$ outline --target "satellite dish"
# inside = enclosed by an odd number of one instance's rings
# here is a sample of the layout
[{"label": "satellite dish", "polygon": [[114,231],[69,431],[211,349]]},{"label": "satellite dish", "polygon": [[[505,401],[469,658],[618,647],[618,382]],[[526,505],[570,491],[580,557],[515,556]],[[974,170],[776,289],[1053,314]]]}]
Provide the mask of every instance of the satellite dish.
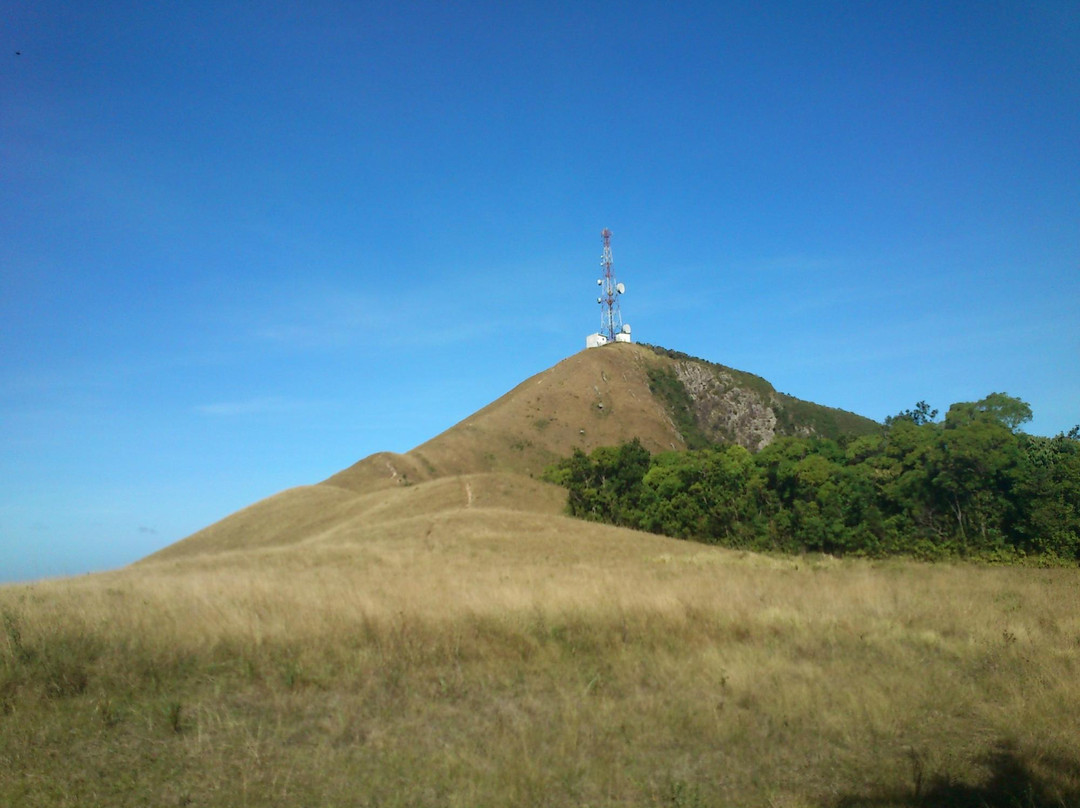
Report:
[{"label": "satellite dish", "polygon": [[625,292],[625,288],[624,284],[620,282],[621,283],[617,283],[616,288],[617,293],[621,294]]},{"label": "satellite dish", "polygon": [[623,324],[622,329],[622,333],[629,334],[631,333],[631,326],[628,324]]},{"label": "satellite dish", "polygon": [[597,282],[598,285],[600,285],[604,282],[603,281],[602,279],[598,279]]},{"label": "satellite dish", "polygon": [[598,303],[602,303],[602,298],[598,297],[597,300]]}]

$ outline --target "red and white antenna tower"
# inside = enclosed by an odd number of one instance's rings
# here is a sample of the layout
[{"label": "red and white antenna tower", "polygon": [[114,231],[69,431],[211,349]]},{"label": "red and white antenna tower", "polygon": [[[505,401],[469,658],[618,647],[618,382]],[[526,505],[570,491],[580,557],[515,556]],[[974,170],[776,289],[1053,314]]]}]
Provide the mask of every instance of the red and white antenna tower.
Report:
[{"label": "red and white antenna tower", "polygon": [[616,282],[610,243],[611,231],[606,228],[601,232],[603,247],[601,265],[603,269],[603,277],[596,281],[601,288],[601,295],[597,300],[601,307],[601,328],[599,333],[606,338],[608,342],[616,342],[616,335],[624,332],[629,333],[629,328],[623,328],[619,303],[619,298],[625,290],[624,284]]}]

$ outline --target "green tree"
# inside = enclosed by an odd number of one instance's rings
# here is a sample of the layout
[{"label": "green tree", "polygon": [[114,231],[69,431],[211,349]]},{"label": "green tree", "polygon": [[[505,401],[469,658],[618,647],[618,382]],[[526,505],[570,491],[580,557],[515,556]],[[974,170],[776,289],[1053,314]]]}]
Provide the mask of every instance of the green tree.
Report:
[{"label": "green tree", "polygon": [[642,487],[642,480],[650,465],[650,454],[636,438],[618,447],[599,447],[589,455],[576,448],[571,456],[545,472],[544,479],[561,484],[568,488],[568,510],[572,515],[587,519],[634,526],[640,520],[639,503]]},{"label": "green tree", "polygon": [[890,416],[885,419],[885,423],[886,427],[891,426],[898,421],[904,420],[909,421],[918,426],[933,422],[938,414],[938,409],[931,409],[929,404],[924,399],[917,403],[913,409],[905,410],[894,416]]},{"label": "green tree", "polygon": [[996,392],[979,401],[954,403],[940,423],[925,401],[891,419],[880,433],[842,443],[814,438],[781,437],[755,455],[738,446],[716,446],[685,452],[667,452],[651,457],[638,440],[594,450],[588,457],[579,450],[545,474],[569,488],[569,511],[586,518],[655,531],[668,535],[748,548],[876,555],[899,552],[933,559],[953,554],[1002,557],[1028,552],[1080,560],[1080,428],[1053,438],[1034,438],[1018,430],[1032,415],[1026,402]]},{"label": "green tree", "polygon": [[1016,422],[1011,418],[1002,418],[999,412],[982,409],[979,405],[954,404],[950,409],[933,457],[932,487],[947,506],[955,520],[956,536],[965,552],[971,549],[989,549],[1003,544],[1006,526],[1012,514],[1013,500],[1012,494],[1021,457],[1019,440],[1009,427]]},{"label": "green tree", "polygon": [[1004,393],[992,393],[977,402],[961,402],[953,404],[946,415],[946,426],[953,428],[969,424],[977,420],[986,420],[999,425],[1015,433],[1019,427],[1032,419],[1032,411],[1030,405],[1018,398],[1012,397]]},{"label": "green tree", "polygon": [[1025,436],[1023,473],[1017,482],[1017,496],[1019,512],[1015,527],[1018,546],[1025,552],[1052,556],[1080,561],[1080,441],[1070,433],[1052,438]]},{"label": "green tree", "polygon": [[706,533],[715,540],[730,544],[741,543],[753,528],[758,510],[755,499],[757,468],[749,451],[740,445],[731,445],[704,453],[700,486],[706,497],[705,505],[707,513]]},{"label": "green tree", "polygon": [[700,465],[695,452],[665,452],[654,457],[651,465],[642,482],[640,527],[649,531],[680,538],[703,538],[698,527],[703,518],[703,509],[689,494],[690,488],[700,476]]},{"label": "green tree", "polygon": [[994,421],[1004,426],[1012,432],[1017,432],[1020,426],[1031,421],[1033,416],[1030,405],[1018,398],[1012,397],[1004,393],[992,393],[975,404],[976,409]]}]

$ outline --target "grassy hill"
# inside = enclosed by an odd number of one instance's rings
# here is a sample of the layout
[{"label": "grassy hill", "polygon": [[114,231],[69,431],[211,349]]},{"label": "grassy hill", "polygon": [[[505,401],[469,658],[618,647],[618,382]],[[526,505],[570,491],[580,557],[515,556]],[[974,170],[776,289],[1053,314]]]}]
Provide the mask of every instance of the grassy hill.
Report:
[{"label": "grassy hill", "polygon": [[[1077,570],[777,558],[727,551],[562,516],[564,491],[531,478],[550,458],[638,435],[652,449],[684,445],[690,417],[700,430],[727,424],[714,404],[726,397],[744,409],[747,439],[757,440],[770,417],[732,391],[750,389],[728,370],[623,344],[576,354],[409,453],[375,455],[319,484],[291,489],[254,505],[126,569],[64,580],[0,588],[0,805],[339,806],[720,806],[1067,806],[1080,804],[1080,575]],[[673,376],[682,385],[665,397],[656,380]],[[785,401],[759,385],[762,407]],[[793,417],[794,429],[830,428]]]},{"label": "grassy hill", "polygon": [[[757,450],[776,435],[795,434],[833,436],[866,434],[881,427],[870,419],[780,394],[765,379],[710,362],[647,345],[612,344],[600,349],[582,351],[529,379],[462,422],[404,455],[379,454],[363,461],[325,481],[329,484],[364,492],[376,485],[468,473],[499,471],[536,475],[551,463],[578,448],[588,452],[599,446],[614,445],[635,436],[651,451],[686,448],[689,437],[700,434],[713,441],[733,441]],[[658,386],[657,379],[674,379],[667,386]],[[689,421],[679,407],[688,409]]]},{"label": "grassy hill", "polygon": [[577,447],[586,451],[638,437],[651,452],[683,448],[702,440],[733,440],[756,450],[777,434],[861,434],[880,427],[869,419],[779,394],[764,379],[677,353],[635,344],[616,344],[581,352],[530,378],[460,423],[405,454],[383,452],[372,455],[316,485],[289,490],[258,503],[150,557],[155,558],[310,540],[331,532],[347,532],[377,523],[400,506],[412,513],[456,504],[455,493],[466,490],[466,482],[445,483],[446,479],[470,475],[499,475],[473,479],[474,497],[496,497],[505,507],[560,513],[565,494],[528,481]]}]

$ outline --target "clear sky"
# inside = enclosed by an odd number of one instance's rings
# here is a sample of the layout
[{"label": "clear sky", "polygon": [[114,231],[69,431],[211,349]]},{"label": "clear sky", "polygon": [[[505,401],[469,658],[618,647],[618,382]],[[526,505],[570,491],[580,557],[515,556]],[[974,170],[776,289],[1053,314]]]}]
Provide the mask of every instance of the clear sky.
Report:
[{"label": "clear sky", "polygon": [[0,36],[0,581],[79,573],[124,565],[285,487],[316,482],[376,450],[407,451],[578,349],[599,324],[596,290],[603,227],[611,228],[616,275],[628,288],[621,307],[637,338],[756,373],[792,395],[881,419],[924,400],[939,408],[1002,390],[1033,405],[1032,433],[1055,435],[1080,421],[1080,3],[1064,2],[492,2],[111,2],[8,0]]}]

